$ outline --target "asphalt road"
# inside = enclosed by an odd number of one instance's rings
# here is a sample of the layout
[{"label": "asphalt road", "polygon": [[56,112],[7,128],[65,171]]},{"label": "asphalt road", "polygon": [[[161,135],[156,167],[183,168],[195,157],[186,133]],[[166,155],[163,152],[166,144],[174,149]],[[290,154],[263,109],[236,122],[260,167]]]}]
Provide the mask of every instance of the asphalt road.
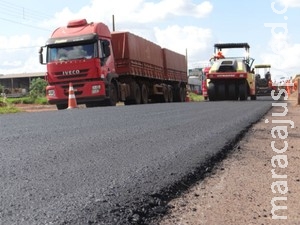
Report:
[{"label": "asphalt road", "polygon": [[7,115],[0,115],[0,225],[19,224],[23,225],[48,224],[147,224],[147,218],[165,212],[164,205],[166,190],[176,189],[176,184],[200,169],[214,156],[231,144],[243,132],[270,109],[272,102],[260,97],[257,101],[154,104],[144,105],[65,110],[35,113],[23,113]]}]

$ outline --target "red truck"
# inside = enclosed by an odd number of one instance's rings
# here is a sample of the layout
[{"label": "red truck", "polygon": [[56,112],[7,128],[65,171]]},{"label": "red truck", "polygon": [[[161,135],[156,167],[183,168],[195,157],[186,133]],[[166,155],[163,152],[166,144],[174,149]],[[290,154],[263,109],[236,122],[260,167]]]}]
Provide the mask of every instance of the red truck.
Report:
[{"label": "red truck", "polygon": [[96,23],[89,23],[84,19],[68,21],[67,27],[58,27],[52,34],[51,38],[47,41],[46,45],[41,47],[40,52],[40,63],[47,65],[46,79],[48,83],[46,90],[47,99],[50,104],[56,104],[58,109],[64,109],[68,107],[68,101],[69,83],[71,82],[74,88],[76,99],[78,104],[84,104],[88,107],[103,106],[115,106],[118,101],[123,101],[125,105],[134,104],[145,104],[149,102],[184,102],[186,97],[187,73],[187,65],[185,56],[160,46],[143,38],[128,32],[110,32],[109,28],[104,24],[100,22]]}]

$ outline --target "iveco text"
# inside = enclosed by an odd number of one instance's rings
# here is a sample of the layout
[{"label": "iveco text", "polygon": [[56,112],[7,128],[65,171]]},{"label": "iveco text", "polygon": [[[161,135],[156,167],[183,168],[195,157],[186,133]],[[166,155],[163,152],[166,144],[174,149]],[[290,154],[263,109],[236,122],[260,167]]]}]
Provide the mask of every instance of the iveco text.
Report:
[{"label": "iveco text", "polygon": [[65,75],[75,75],[80,73],[80,70],[72,70],[70,71],[63,71],[62,74]]}]

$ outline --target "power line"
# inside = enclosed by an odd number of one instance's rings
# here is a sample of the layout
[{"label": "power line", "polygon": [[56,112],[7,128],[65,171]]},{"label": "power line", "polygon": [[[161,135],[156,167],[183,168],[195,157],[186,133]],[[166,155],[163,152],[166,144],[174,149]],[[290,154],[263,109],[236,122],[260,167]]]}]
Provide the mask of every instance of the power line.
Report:
[{"label": "power line", "polygon": [[0,16],[0,19],[5,21],[18,24],[29,27],[36,29],[47,31],[51,31],[51,30],[40,27],[34,26],[35,25],[26,24],[12,20],[4,18],[1,18]]},{"label": "power line", "polygon": [[1,51],[12,50],[22,50],[27,49],[38,48],[42,46],[27,46],[25,47],[11,48],[0,48]]},{"label": "power line", "polygon": [[25,8],[26,7],[19,6],[15,4],[13,4],[7,1],[1,0],[0,1],[0,13],[2,16],[0,19],[5,21],[8,22],[18,24],[24,26],[30,27],[32,28],[41,30],[50,31],[51,30],[47,29],[26,23],[24,23],[24,21],[29,22],[39,22],[42,20],[50,19],[53,17],[45,13],[41,13],[41,12]]},{"label": "power line", "polygon": [[26,8],[25,7],[10,3],[10,2],[2,0],[0,0],[0,10],[2,10],[4,14],[10,13],[17,17],[20,17],[24,19],[36,19],[34,20],[48,19],[52,18],[52,16],[47,14],[47,13],[34,10]]}]

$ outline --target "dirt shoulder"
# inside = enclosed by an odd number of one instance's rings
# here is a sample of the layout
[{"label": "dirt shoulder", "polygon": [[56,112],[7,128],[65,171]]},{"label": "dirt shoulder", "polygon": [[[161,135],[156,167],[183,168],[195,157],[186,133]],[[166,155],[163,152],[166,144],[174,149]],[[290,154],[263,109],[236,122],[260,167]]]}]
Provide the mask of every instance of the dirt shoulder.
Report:
[{"label": "dirt shoulder", "polygon": [[21,110],[23,112],[33,112],[50,111],[57,110],[56,105],[46,105],[30,104],[15,104],[14,106]]},{"label": "dirt shoulder", "polygon": [[[287,115],[279,117],[275,116],[274,113],[283,113],[285,108],[278,106],[275,107],[256,124],[250,130],[238,145],[238,146],[223,162],[219,164],[211,175],[195,185],[182,196],[174,200],[169,203],[171,209],[169,214],[165,216],[159,224],[162,225],[204,225],[263,224],[271,224],[292,225],[300,224],[300,211],[299,207],[300,191],[300,175],[299,171],[300,159],[300,129],[299,125],[300,117],[300,106],[296,106],[296,92],[289,98]],[[276,201],[275,204],[278,206],[288,207],[285,209],[277,210],[272,215],[272,206],[271,201],[279,197],[283,197],[287,200]],[[281,140],[276,130],[280,130],[277,126],[282,126],[281,134],[288,136]],[[282,153],[276,153],[272,148],[283,149],[288,145],[287,150]],[[278,216],[287,216],[287,219],[275,219],[276,214]],[[280,168],[278,160],[281,156],[281,167],[287,166],[284,168]],[[272,169],[274,169],[275,178],[272,178]],[[271,133],[272,128],[275,133],[274,139]],[[272,166],[272,157],[275,163]],[[282,123],[276,122],[281,119]],[[271,146],[273,140],[275,145]],[[273,183],[273,192],[271,187]],[[290,124],[294,125],[293,129]]]}]

